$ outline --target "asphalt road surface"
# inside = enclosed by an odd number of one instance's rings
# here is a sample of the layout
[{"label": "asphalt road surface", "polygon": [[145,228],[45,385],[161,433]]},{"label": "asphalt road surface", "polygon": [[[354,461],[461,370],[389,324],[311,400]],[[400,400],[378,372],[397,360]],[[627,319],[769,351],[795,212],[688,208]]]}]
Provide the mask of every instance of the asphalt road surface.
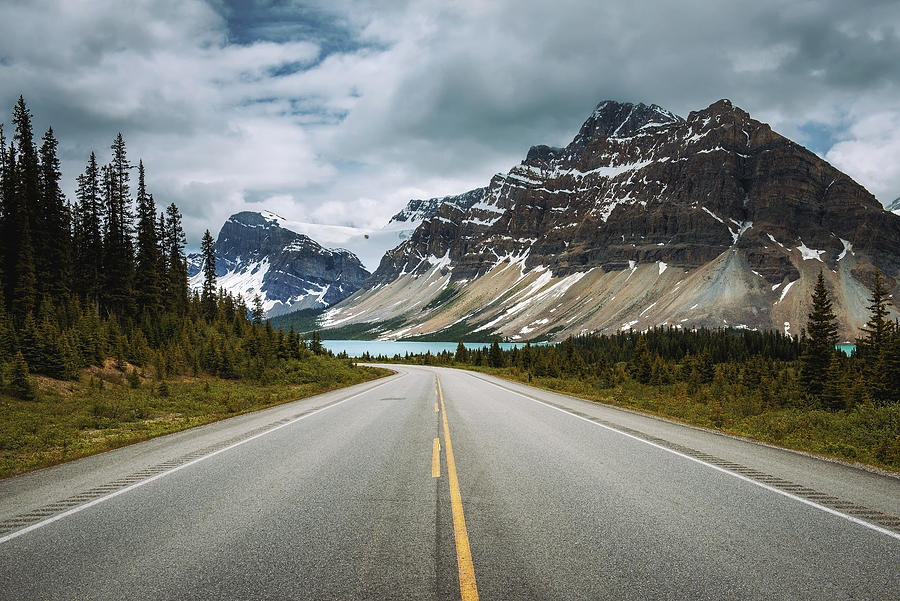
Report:
[{"label": "asphalt road surface", "polygon": [[471,373],[453,370],[395,366],[395,376],[172,435],[0,482],[0,599],[485,599],[899,599],[900,588],[900,479]]}]

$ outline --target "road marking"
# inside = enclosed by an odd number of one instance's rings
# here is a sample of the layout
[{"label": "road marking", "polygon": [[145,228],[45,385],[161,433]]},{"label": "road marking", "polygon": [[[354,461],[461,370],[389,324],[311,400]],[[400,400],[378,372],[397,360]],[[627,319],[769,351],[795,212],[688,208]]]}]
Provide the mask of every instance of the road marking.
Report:
[{"label": "road marking", "polygon": [[432,478],[440,478],[440,438],[434,438],[433,441],[432,473]]},{"label": "road marking", "polygon": [[462,601],[478,601],[478,596],[476,582],[470,547],[464,517],[461,497],[446,412],[440,381],[435,373],[440,403],[445,441],[452,514],[457,554],[460,589]]},{"label": "road marking", "polygon": [[163,472],[94,500],[61,513],[22,529],[0,537],[0,545],[20,536],[104,502],[125,493],[172,474],[188,467],[262,437],[307,418],[342,404],[390,383],[396,381],[392,377],[391,379],[347,398],[312,411],[289,421],[210,453],[202,456]]},{"label": "road marking", "polygon": [[573,417],[648,445],[723,473],[817,509],[888,536],[900,540],[899,534],[820,504],[782,490],[713,464],[622,431],[615,428],[572,413],[566,410],[503,386],[483,378],[471,376],[486,383],[531,401]]},{"label": "road marking", "polygon": [[437,402],[435,402],[434,408],[434,412],[437,413],[439,413],[439,406]]}]

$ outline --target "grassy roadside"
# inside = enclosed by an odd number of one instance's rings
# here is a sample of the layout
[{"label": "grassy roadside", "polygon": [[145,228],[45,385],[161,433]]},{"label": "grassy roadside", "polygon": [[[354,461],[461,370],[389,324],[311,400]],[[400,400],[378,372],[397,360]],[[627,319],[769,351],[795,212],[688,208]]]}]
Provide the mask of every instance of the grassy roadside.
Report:
[{"label": "grassy roadside", "polygon": [[174,378],[161,381],[126,375],[131,372],[131,366],[117,366],[110,360],[103,368],[84,369],[76,382],[38,378],[38,400],[27,401],[0,394],[0,478],[8,477],[241,414],[296,400],[381,377],[392,373],[387,370],[364,366],[356,367],[333,357],[316,356],[288,363],[277,377],[265,383],[240,380],[228,380],[207,376],[195,378]]},{"label": "grassy roadside", "polygon": [[838,411],[792,407],[777,407],[764,404],[753,405],[744,399],[722,394],[711,385],[689,393],[688,384],[646,385],[631,381],[605,388],[588,379],[569,377],[529,377],[527,373],[515,368],[495,368],[457,364],[458,368],[480,372],[597,402],[635,410],[788,448],[869,465],[900,473],[900,403],[881,406],[862,404],[848,410]]}]

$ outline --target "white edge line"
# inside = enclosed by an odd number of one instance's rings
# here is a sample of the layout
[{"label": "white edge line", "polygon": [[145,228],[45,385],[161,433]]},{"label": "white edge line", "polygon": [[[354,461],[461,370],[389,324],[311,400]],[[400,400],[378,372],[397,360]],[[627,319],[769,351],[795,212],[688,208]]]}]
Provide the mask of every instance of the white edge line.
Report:
[{"label": "white edge line", "polygon": [[899,540],[900,534],[894,532],[860,519],[779,489],[718,466],[630,434],[617,429],[580,416],[563,409],[485,379],[477,378],[496,387],[570,416],[619,434],[672,454],[705,466],[762,488],[836,516]]},{"label": "white edge line", "polygon": [[160,473],[99,498],[56,515],[6,535],[0,538],[0,545],[8,541],[101,503],[147,484],[217,455],[269,434],[297,422],[340,405],[389,383],[386,381],[344,399],[312,411],[289,421],[210,453]]}]

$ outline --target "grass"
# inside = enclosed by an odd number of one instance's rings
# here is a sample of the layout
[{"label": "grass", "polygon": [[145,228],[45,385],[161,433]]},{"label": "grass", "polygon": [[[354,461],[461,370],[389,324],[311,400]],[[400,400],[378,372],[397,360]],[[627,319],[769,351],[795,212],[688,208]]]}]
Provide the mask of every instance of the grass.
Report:
[{"label": "grass", "polygon": [[691,391],[686,383],[659,385],[644,385],[630,380],[612,387],[602,387],[589,378],[561,377],[528,378],[528,374],[512,368],[461,367],[602,403],[636,410],[792,449],[869,465],[893,471],[900,471],[900,402],[879,406],[865,403],[846,410],[836,411],[798,407],[783,407],[753,399],[753,395],[728,394],[709,385]]},{"label": "grass", "polygon": [[38,400],[25,401],[0,394],[0,479],[242,414],[388,375],[390,371],[371,367],[357,367],[330,357],[312,357],[306,360],[288,363],[275,380],[265,383],[204,377],[152,381],[142,378],[136,388],[127,381],[125,374],[110,363],[105,369],[92,368],[83,371],[78,382],[64,382],[38,377]]}]

